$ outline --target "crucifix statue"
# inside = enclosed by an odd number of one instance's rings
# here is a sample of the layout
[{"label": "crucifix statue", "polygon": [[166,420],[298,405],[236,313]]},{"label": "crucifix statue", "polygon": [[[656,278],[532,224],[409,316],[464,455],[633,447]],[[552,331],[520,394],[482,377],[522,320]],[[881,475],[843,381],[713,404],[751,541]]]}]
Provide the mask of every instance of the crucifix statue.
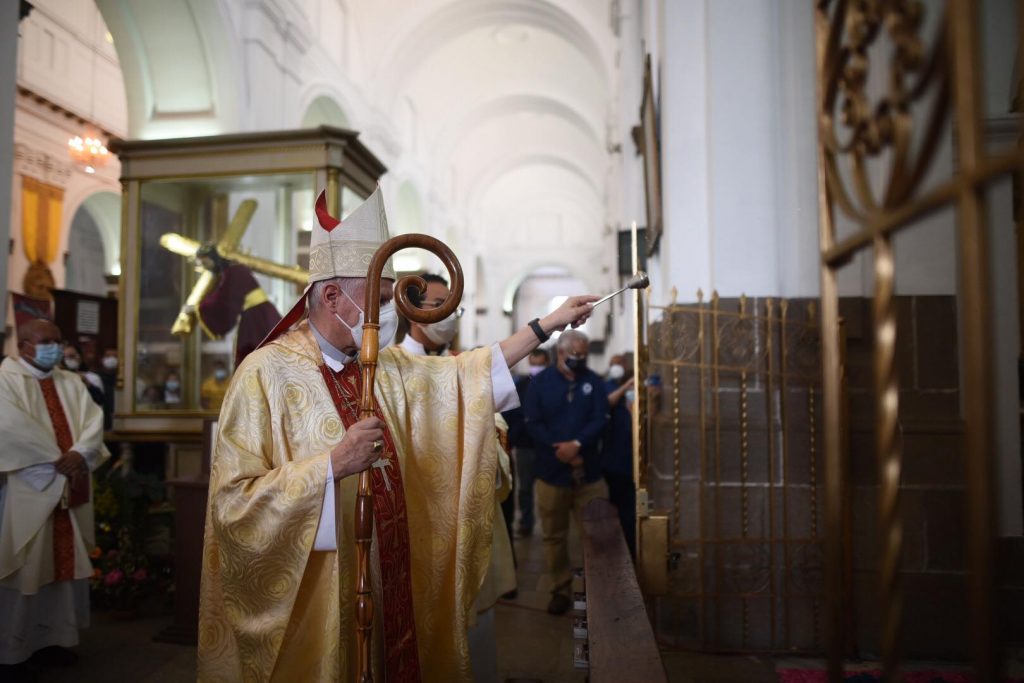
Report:
[{"label": "crucifix statue", "polygon": [[302,284],[306,283],[307,273],[299,267],[280,264],[239,251],[239,245],[257,207],[256,200],[248,199],[241,203],[220,239],[215,243],[202,243],[176,233],[165,233],[159,241],[164,248],[193,260],[202,271],[181,309],[171,329],[173,334],[189,335],[197,321],[206,334],[212,338],[222,338],[237,325],[235,366],[253,349],[280,319],[280,315],[254,277],[252,271]]}]

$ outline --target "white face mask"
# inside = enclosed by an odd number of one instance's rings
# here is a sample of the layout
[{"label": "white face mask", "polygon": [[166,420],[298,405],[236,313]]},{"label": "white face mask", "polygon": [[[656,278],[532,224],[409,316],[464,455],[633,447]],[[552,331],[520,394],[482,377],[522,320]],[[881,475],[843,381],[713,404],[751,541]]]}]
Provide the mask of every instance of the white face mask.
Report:
[{"label": "white face mask", "polygon": [[[398,318],[393,302],[381,306],[379,313],[379,348],[383,348],[390,344],[397,330],[398,324]],[[337,313],[333,314],[343,326],[348,329],[352,337],[354,345],[358,348],[362,347],[363,327],[365,320],[365,313],[343,289],[342,292],[360,312],[359,317],[354,327],[348,325]]]},{"label": "white face mask", "polygon": [[610,366],[608,372],[608,378],[612,380],[619,380],[623,378],[625,373],[623,366],[616,364]]},{"label": "white face mask", "polygon": [[458,319],[454,313],[441,321],[423,326],[423,330],[428,339],[435,344],[442,345],[447,345],[453,340],[458,331]]},{"label": "white face mask", "polygon": [[80,362],[78,359],[70,358],[65,358],[64,363],[65,367],[69,370],[78,370],[80,366]]},{"label": "white face mask", "polygon": [[104,368],[110,370],[116,369],[118,365],[118,361],[117,357],[104,357],[101,362]]}]

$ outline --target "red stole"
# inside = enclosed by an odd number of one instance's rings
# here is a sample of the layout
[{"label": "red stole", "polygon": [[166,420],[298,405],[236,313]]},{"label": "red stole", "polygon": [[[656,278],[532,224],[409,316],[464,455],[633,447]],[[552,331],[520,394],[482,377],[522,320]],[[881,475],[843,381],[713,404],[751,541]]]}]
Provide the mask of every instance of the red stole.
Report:
[{"label": "red stole", "polygon": [[[61,505],[54,510],[53,538],[54,544],[54,581],[65,581],[74,579],[74,532],[68,508],[87,502],[89,495],[89,478],[77,477],[71,480],[67,498],[67,506]],[[52,376],[39,380],[58,447],[63,454],[73,447],[74,440]]]},{"label": "red stole", "polygon": [[[407,512],[402,478],[393,438],[385,421],[384,434],[384,448],[380,456],[391,464],[385,468],[372,467],[371,473],[374,507],[374,521],[379,553],[383,603],[382,609],[385,655],[385,679],[390,683],[418,682],[421,678],[413,609],[411,578],[411,561]],[[359,406],[361,394],[360,370],[357,362],[349,362],[340,373],[335,373],[325,364],[320,366],[327,387],[346,430],[359,420]],[[384,417],[378,406],[376,416],[384,422]]]}]

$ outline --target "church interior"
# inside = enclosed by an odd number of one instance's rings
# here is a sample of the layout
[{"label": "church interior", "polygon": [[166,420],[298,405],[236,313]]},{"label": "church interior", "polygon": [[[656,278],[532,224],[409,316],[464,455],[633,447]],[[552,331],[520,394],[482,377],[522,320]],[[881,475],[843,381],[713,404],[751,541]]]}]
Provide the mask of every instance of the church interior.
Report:
[{"label": "church interior", "polygon": [[[574,569],[571,606],[554,615],[546,581],[548,534],[535,517],[524,456],[506,443],[514,487],[504,506],[517,581],[494,606],[495,672],[471,680],[705,682],[1024,681],[1024,118],[1024,2],[1010,0],[6,0],[0,8],[0,231],[10,249],[0,263],[1,353],[13,364],[25,351],[17,332],[28,319],[50,318],[61,332],[65,371],[78,373],[103,413],[103,442],[111,458],[93,471],[88,621],[68,661],[10,661],[24,681],[196,681],[203,541],[220,409],[236,369],[305,291],[325,211],[345,222],[379,188],[390,236],[428,235],[454,252],[460,273],[422,243],[392,256],[396,276],[437,275],[462,296],[446,349],[463,354],[498,343],[579,295],[620,293],[598,305],[583,326],[588,369],[624,391],[627,497],[574,513],[568,543]],[[6,433],[0,437],[0,527],[20,513],[3,491],[22,466]],[[558,364],[564,349],[556,332],[542,346]],[[516,381],[530,376],[532,359],[510,367]],[[402,321],[398,336],[413,339],[414,322]],[[9,541],[0,528],[0,574]],[[11,631],[0,625],[0,656]]]}]

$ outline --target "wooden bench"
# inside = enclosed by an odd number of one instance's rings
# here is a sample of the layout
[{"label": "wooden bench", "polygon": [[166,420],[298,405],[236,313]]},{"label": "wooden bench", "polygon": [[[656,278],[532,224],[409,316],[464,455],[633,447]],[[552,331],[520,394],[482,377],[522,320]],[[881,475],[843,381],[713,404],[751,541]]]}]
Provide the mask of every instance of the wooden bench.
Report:
[{"label": "wooden bench", "polygon": [[588,503],[583,514],[583,545],[589,656],[589,680],[593,683],[639,681],[646,683],[666,683],[667,678],[638,583],[635,571],[621,528],[617,511],[607,500],[597,499]]}]

